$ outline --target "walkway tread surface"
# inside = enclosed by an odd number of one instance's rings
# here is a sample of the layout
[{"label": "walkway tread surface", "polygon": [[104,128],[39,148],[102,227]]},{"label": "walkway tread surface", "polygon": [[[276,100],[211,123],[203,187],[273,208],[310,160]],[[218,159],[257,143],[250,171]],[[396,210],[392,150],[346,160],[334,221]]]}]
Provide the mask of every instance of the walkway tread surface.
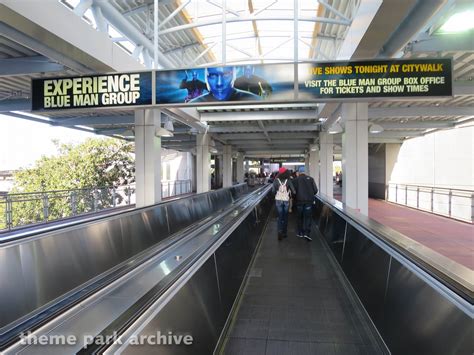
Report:
[{"label": "walkway tread surface", "polygon": [[227,335],[224,354],[265,354],[278,355],[295,354],[299,355],[310,354],[384,354],[383,349],[373,327],[353,297],[352,293],[341,280],[341,272],[334,265],[320,237],[313,231],[313,243],[296,237],[296,219],[294,215],[290,215],[288,239],[277,241],[276,220],[272,213],[254,263],[248,277],[239,308]]}]

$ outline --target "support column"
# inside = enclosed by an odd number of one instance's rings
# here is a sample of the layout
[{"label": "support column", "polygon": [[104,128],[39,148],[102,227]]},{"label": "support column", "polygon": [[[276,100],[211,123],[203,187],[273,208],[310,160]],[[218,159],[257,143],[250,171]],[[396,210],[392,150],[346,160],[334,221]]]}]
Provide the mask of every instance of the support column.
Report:
[{"label": "support column", "polygon": [[317,185],[318,189],[320,189],[320,180],[319,165],[320,153],[319,148],[317,145],[313,145],[310,147],[309,160],[309,169],[308,173],[315,181]]},{"label": "support column", "polygon": [[249,172],[250,164],[250,163],[248,159],[246,160],[245,161],[245,169],[244,167],[245,173],[247,173]]},{"label": "support column", "polygon": [[209,150],[210,140],[210,136],[207,134],[198,134],[196,138],[197,145],[196,148],[196,158],[197,180],[197,193],[200,193],[210,191],[210,154]]},{"label": "support column", "polygon": [[232,146],[230,145],[224,145],[223,148],[223,188],[232,186]]},{"label": "support column", "polygon": [[244,157],[243,153],[239,152],[237,156],[236,168],[237,182],[240,183],[244,182]]},{"label": "support column", "polygon": [[144,110],[135,110],[135,162],[136,184],[136,207],[140,207],[155,204],[161,201],[161,137],[155,137],[155,129],[160,127],[161,121],[161,111],[157,109],[146,109]]},{"label": "support column", "polygon": [[211,155],[211,160],[214,159],[214,181],[211,180],[211,189],[217,189],[222,187],[223,183],[223,160],[222,156],[218,154],[213,154],[215,155]]},{"label": "support column", "polygon": [[343,183],[342,199],[347,206],[358,210],[363,214],[368,215],[368,103],[344,103],[341,108],[341,117],[345,127],[342,137],[342,161]]},{"label": "support column", "polygon": [[305,155],[305,164],[304,168],[305,174],[309,174],[310,158],[309,153]]},{"label": "support column", "polygon": [[320,132],[320,170],[320,192],[330,198],[334,197],[333,196],[333,136],[326,132]]}]

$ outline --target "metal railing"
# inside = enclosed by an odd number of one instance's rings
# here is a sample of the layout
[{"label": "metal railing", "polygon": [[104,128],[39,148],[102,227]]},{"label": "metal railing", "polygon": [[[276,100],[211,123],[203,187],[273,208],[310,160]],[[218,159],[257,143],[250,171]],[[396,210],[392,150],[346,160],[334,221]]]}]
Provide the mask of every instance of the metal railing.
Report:
[{"label": "metal railing", "polygon": [[[76,216],[87,213],[93,213],[108,209],[135,204],[135,184],[131,184],[117,187],[103,187],[79,189],[46,191],[42,192],[20,193],[15,193],[0,195],[0,231],[5,230],[11,230],[15,228],[38,223],[43,223]],[[192,188],[191,185],[191,180],[178,180],[174,181],[162,181],[162,198],[165,198],[190,193]]]},{"label": "metal railing", "polygon": [[387,200],[399,204],[425,211],[472,223],[474,220],[474,190],[468,190],[428,186],[409,184],[403,184],[389,183],[387,187]]},{"label": "metal railing", "polygon": [[0,230],[10,230],[17,227],[57,220],[87,213],[92,213],[101,211],[106,209],[129,205],[133,202],[135,191],[134,185],[126,185],[117,187],[104,187],[64,190],[57,190],[40,192],[20,193],[13,193],[0,196],[0,216],[4,216],[0,221]]},{"label": "metal railing", "polygon": [[179,195],[191,193],[192,191],[191,180],[172,180],[168,181],[162,181],[161,184],[161,194],[162,198],[165,198]]}]

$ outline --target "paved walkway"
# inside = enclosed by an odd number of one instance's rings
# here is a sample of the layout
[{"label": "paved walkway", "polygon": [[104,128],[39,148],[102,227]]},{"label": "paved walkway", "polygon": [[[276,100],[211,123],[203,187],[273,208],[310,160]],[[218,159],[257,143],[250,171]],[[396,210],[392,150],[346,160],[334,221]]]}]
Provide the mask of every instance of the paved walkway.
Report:
[{"label": "paved walkway", "polygon": [[369,217],[413,239],[437,252],[446,256],[453,260],[474,270],[474,226],[471,224],[454,220],[449,218],[440,216],[387,202],[382,200],[369,199]]},{"label": "paved walkway", "polygon": [[[474,225],[445,217],[417,210],[381,200],[373,199],[369,199],[369,217],[401,233],[443,255],[473,270],[474,270]],[[335,187],[334,194],[335,199],[342,200],[341,192],[339,187]]]}]

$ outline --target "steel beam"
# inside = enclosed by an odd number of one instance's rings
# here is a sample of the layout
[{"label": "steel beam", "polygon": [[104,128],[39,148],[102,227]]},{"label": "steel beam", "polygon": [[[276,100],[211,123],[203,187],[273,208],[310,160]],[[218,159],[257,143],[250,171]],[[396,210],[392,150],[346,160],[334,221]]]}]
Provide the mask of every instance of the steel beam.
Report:
[{"label": "steel beam", "polygon": [[0,101],[0,113],[2,113],[12,111],[26,111],[31,110],[32,104],[30,99],[8,99],[6,100]]},{"label": "steel beam", "polygon": [[[369,136],[368,141],[368,143],[403,143],[404,139],[402,138],[389,138],[383,137]],[[333,143],[338,145],[342,144],[342,140],[341,135],[337,136],[336,134],[334,137]]]},{"label": "steel beam", "polygon": [[474,30],[473,30],[462,33],[452,34],[443,34],[430,36],[424,33],[406,47],[406,51],[410,53],[439,52],[452,52],[456,51],[469,52],[474,52]]},{"label": "steel beam", "polygon": [[[127,20],[112,4],[107,1],[103,0],[94,0],[94,5],[100,7],[104,16],[110,24],[111,24],[127,37],[133,42],[137,45],[143,45],[150,53],[154,53],[154,46],[152,42],[142,33]],[[163,67],[167,68],[171,68],[176,67],[176,63],[172,62],[163,55],[160,55],[159,58]]]},{"label": "steel beam", "polygon": [[[269,125],[266,127],[268,132],[298,132],[319,131],[319,124],[302,124],[300,125],[294,124],[290,125]],[[214,133],[227,133],[238,132],[242,133],[249,132],[261,132],[261,128],[257,126],[243,125],[231,125],[229,126],[212,126],[209,128],[209,132]]]},{"label": "steel beam", "polygon": [[401,50],[411,38],[418,33],[434,14],[445,4],[447,0],[431,0],[429,1],[418,1],[410,13],[402,22],[397,29],[381,49],[378,56],[380,58],[389,58],[397,54],[397,52]]},{"label": "steel beam", "polygon": [[[264,21],[292,21],[294,20],[293,16],[249,16],[245,17],[239,17],[226,19],[228,23],[239,22]],[[198,22],[194,22],[189,24],[181,25],[160,31],[159,35],[167,34],[175,32],[194,28],[199,27],[221,24],[222,19],[215,18],[215,20],[211,20]],[[318,22],[330,24],[334,24],[346,26],[350,26],[351,23],[347,21],[320,17],[303,16],[298,18],[298,22]]]},{"label": "steel beam", "polygon": [[456,96],[469,96],[474,95],[474,82],[472,81],[464,81],[460,80],[458,81],[454,81],[453,88],[453,95]]},{"label": "steel beam", "polygon": [[318,3],[325,7],[328,10],[338,16],[342,19],[348,22],[350,22],[350,19],[348,18],[342,13],[327,3],[326,1],[322,0],[318,0]]},{"label": "steel beam", "polygon": [[9,1],[1,1],[0,8],[0,34],[34,51],[79,73],[142,70],[143,66],[114,44],[107,35],[97,35],[97,31],[58,1],[42,1],[39,12],[37,6],[32,6],[30,1]]},{"label": "steel beam", "polygon": [[398,138],[409,137],[420,136],[424,134],[424,129],[423,131],[419,130],[421,131],[384,131],[380,133],[369,133],[369,136],[375,138],[375,137],[384,138]]},{"label": "steel beam", "polygon": [[296,137],[294,138],[290,135],[289,134],[286,138],[278,139],[274,139],[270,142],[260,139],[249,140],[245,139],[241,140],[232,140],[232,145],[246,145],[244,144],[253,145],[276,145],[274,144],[281,145],[304,145],[308,144],[308,141],[304,139],[300,139]]},{"label": "steel beam", "polygon": [[[380,122],[375,122],[385,129],[420,129],[439,128],[443,128],[454,127],[456,121],[415,121],[411,122],[399,123],[386,122],[388,123]],[[369,124],[370,126],[370,121]]]},{"label": "steel beam", "polygon": [[197,111],[201,113],[204,112],[221,112],[227,110],[247,110],[263,111],[267,110],[271,111],[275,111],[275,109],[289,110],[292,109],[306,108],[310,109],[311,108],[318,109],[319,104],[309,103],[286,103],[284,104],[260,104],[236,105],[214,106],[201,106],[196,108]]},{"label": "steel beam", "polygon": [[[63,54],[31,37],[19,31],[14,28],[9,26],[4,23],[0,22],[0,33],[4,36],[11,40],[20,44],[55,61],[62,63],[68,67],[81,73],[89,73],[94,71],[82,64],[72,59],[68,58]],[[0,3],[0,12],[3,11]]]},{"label": "steel beam", "polygon": [[208,122],[217,121],[226,121],[230,120],[235,121],[254,121],[277,120],[285,120],[312,119],[317,120],[317,112],[314,110],[288,110],[286,111],[265,111],[221,112],[209,113],[205,112],[201,113],[201,119]]},{"label": "steel beam", "polygon": [[[305,132],[294,132],[290,133],[269,133],[270,140],[277,139],[275,140],[282,139],[313,139],[317,137],[317,133]],[[263,132],[262,133],[258,133],[245,133],[223,134],[219,134],[218,136],[223,139],[230,141],[235,140],[262,140],[266,138]]]},{"label": "steel beam", "polygon": [[425,107],[419,106],[413,107],[396,107],[374,108],[369,108],[369,118],[402,117],[412,117],[445,116],[472,116],[474,111],[474,107],[465,106],[461,107],[441,106],[429,106]]},{"label": "steel beam", "polygon": [[31,57],[10,58],[4,59],[0,59],[0,76],[24,75],[29,74],[37,73],[56,72],[65,70],[65,67],[63,65],[53,62],[47,58],[43,56],[33,56]]},{"label": "steel beam", "polygon": [[77,125],[134,125],[135,121],[133,115],[129,115],[123,116],[113,115],[115,116],[94,116],[72,117],[74,118],[66,117],[54,117],[55,124],[66,127]]}]

